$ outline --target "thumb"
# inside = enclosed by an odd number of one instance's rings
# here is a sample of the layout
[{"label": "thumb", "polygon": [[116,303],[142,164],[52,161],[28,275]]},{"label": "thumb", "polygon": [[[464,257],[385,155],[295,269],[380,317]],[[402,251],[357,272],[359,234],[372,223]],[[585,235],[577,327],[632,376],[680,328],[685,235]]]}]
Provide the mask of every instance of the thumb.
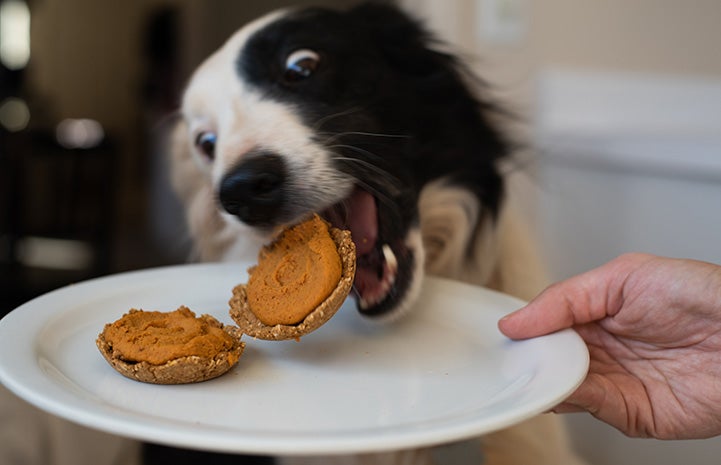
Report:
[{"label": "thumb", "polygon": [[525,306],[501,319],[498,323],[501,332],[512,339],[523,339],[547,334],[574,326],[602,319],[608,314],[606,284],[596,276],[587,273],[550,286]]},{"label": "thumb", "polygon": [[507,336],[516,339],[539,336],[577,325],[589,323],[617,313],[623,304],[623,290],[628,277],[643,266],[655,258],[651,255],[641,254],[626,254],[599,267],[550,286],[525,306],[501,319],[498,324],[501,332]]},{"label": "thumb", "polygon": [[503,334],[513,339],[524,339],[544,335],[573,326],[574,318],[566,308],[565,310],[554,304],[545,301],[549,299],[538,300],[540,296],[526,306],[502,318],[498,323],[498,327]]}]

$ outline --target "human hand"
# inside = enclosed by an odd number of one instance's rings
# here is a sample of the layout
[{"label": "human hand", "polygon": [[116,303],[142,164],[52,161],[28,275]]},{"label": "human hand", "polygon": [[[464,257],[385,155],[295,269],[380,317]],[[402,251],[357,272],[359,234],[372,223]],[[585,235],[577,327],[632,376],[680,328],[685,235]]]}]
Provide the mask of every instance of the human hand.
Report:
[{"label": "human hand", "polygon": [[588,345],[590,356],[589,372],[580,387],[553,411],[560,413],[585,410],[630,436],[669,439],[706,438],[721,434],[721,266],[697,261],[671,259],[641,254],[626,254],[600,267],[549,287],[523,308],[499,321],[500,331],[514,339],[534,337],[570,327],[575,329]]}]

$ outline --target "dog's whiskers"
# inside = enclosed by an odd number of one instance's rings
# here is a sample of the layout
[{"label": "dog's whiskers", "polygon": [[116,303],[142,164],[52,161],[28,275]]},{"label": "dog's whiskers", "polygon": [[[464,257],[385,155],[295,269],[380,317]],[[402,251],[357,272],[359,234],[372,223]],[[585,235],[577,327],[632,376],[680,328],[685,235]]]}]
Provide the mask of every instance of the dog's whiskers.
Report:
[{"label": "dog's whiskers", "polygon": [[[337,148],[348,149],[364,155],[370,159],[382,160],[383,158],[370,151],[354,145],[348,144],[335,144],[327,147],[332,150]],[[386,172],[376,165],[365,160],[354,158],[349,157],[345,157],[337,153],[334,153],[334,158],[341,160],[347,160],[356,161],[370,168],[388,174]]]},{"label": "dog's whiskers", "polygon": [[392,184],[396,184],[400,182],[398,178],[392,175],[387,171],[381,168],[376,165],[365,160],[350,157],[346,157],[336,154],[333,157],[333,159],[343,162],[349,162],[357,164],[379,175],[383,178],[387,180]]},{"label": "dog's whiskers", "polygon": [[[386,171],[364,160],[339,156],[335,154],[334,159],[346,162],[356,163],[372,171],[382,179],[384,185],[390,193],[390,195],[399,195],[397,187],[400,182],[397,178]],[[358,186],[365,190],[375,197],[381,203],[387,206],[391,210],[395,211],[397,207],[396,203],[390,198],[389,194],[381,190],[356,176],[354,176],[355,182]]]},{"label": "dog's whiskers", "polygon": [[364,190],[368,192],[380,202],[389,207],[394,208],[395,206],[394,202],[385,194],[373,186],[359,179],[356,179],[356,184]]},{"label": "dog's whiskers", "polygon": [[325,144],[329,144],[335,141],[340,138],[353,135],[362,136],[385,138],[399,138],[403,139],[410,138],[410,136],[403,134],[388,134],[367,132],[357,131],[348,131],[329,135],[323,142]]},{"label": "dog's whiskers", "polygon": [[313,126],[312,129],[317,132],[320,131],[323,125],[324,124],[333,119],[336,118],[349,115],[358,112],[362,111],[364,109],[361,107],[353,107],[346,110],[340,112],[325,116],[317,121]]}]

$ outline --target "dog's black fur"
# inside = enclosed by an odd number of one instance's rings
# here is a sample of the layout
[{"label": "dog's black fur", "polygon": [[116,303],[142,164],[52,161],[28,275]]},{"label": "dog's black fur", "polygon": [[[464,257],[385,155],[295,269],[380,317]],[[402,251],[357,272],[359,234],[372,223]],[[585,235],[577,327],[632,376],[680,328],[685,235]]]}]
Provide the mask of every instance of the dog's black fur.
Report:
[{"label": "dog's black fur", "polygon": [[[479,83],[455,56],[441,50],[442,45],[418,22],[388,3],[370,2],[345,11],[317,8],[291,10],[256,30],[244,41],[235,61],[236,77],[261,98],[288,106],[312,132],[316,143],[327,150],[332,168],[350,183],[374,197],[377,211],[377,235],[372,250],[363,250],[358,257],[357,292],[392,282],[388,292],[378,292],[383,298],[358,307],[366,316],[383,316],[392,312],[407,297],[423,258],[407,244],[410,230],[418,228],[418,202],[421,191],[431,181],[442,179],[445,184],[472,192],[491,221],[499,212],[504,190],[498,162],[509,155],[510,145],[491,120],[495,107],[472,90]],[[287,158],[293,154],[279,154],[257,146],[243,157],[221,179],[217,195],[223,208],[246,224],[262,229],[292,222],[312,211],[322,212],[334,225],[347,227],[348,187],[342,187],[314,199],[315,192],[298,194],[298,173],[289,173]],[[303,69],[289,67],[286,59],[297,50],[312,50],[319,59]],[[390,248],[395,263],[390,267],[382,247]],[[201,150],[212,157],[212,147],[200,145]],[[358,284],[363,272],[366,285]]]},{"label": "dog's black fur", "polygon": [[[365,3],[347,12],[319,9],[300,10],[257,32],[240,53],[237,67],[240,77],[261,89],[266,98],[295,103],[306,124],[317,129],[321,137],[330,137],[335,145],[343,144],[354,148],[333,148],[348,158],[364,160],[394,174],[401,182],[390,185],[391,179],[378,179],[376,170],[362,171],[363,165],[338,159],[338,169],[356,177],[381,192],[399,200],[394,216],[403,216],[402,224],[408,225],[415,217],[415,197],[402,200],[404,196],[416,197],[421,187],[434,178],[452,173],[452,181],[475,192],[484,206],[494,213],[498,210],[503,189],[496,162],[509,153],[509,146],[504,137],[489,120],[488,112],[498,110],[469,89],[468,80],[475,78],[456,57],[434,48],[441,45],[420,24],[395,7],[385,3]],[[281,58],[300,48],[309,48],[321,52],[320,66],[310,79],[294,80],[285,78]],[[356,132],[379,133],[403,137],[371,138]],[[413,186],[412,192],[392,196],[401,186]]]}]

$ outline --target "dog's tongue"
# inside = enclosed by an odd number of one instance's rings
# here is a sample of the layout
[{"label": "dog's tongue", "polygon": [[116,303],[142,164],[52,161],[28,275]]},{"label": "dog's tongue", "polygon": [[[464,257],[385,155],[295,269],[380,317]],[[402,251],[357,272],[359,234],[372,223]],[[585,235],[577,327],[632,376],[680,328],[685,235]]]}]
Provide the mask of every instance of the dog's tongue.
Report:
[{"label": "dog's tongue", "polygon": [[374,197],[364,190],[356,188],[350,196],[341,205],[337,205],[325,212],[323,216],[334,226],[338,228],[349,229],[356,247],[356,271],[353,288],[359,300],[359,309],[363,310],[382,301],[387,295],[394,283],[397,271],[398,263],[394,252],[388,244],[378,244],[378,223],[377,206]]},{"label": "dog's tongue", "polygon": [[346,226],[351,232],[353,240],[356,246],[356,252],[359,257],[370,252],[375,246],[378,231],[376,205],[374,197],[362,189],[356,189],[346,202],[347,213]]},{"label": "dog's tongue", "polygon": [[340,205],[325,211],[322,215],[335,227],[341,229],[350,229],[356,248],[356,253],[358,257],[368,254],[374,249],[377,238],[378,230],[378,224],[375,200],[369,193],[363,190],[356,188],[350,196]]}]

